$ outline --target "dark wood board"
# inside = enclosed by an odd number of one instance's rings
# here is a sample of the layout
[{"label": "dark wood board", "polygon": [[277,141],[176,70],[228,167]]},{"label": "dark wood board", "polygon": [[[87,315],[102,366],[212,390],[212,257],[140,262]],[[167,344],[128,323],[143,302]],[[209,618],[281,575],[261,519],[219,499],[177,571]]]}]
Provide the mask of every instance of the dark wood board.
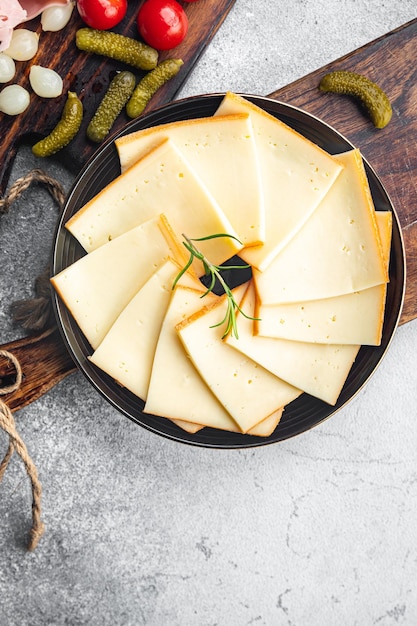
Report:
[{"label": "dark wood board", "polygon": [[[7,404],[12,411],[18,410],[34,401],[46,393],[56,384],[66,376],[77,369],[60,336],[58,329],[54,328],[34,335],[13,341],[1,347],[16,356],[22,369],[22,383],[20,388],[7,396]],[[0,357],[0,386],[7,386],[14,382],[16,372],[12,363],[4,357]]]},{"label": "dark wood board", "polygon": [[[146,73],[110,59],[79,51],[75,44],[75,34],[78,29],[85,26],[75,9],[71,20],[65,29],[56,33],[41,31],[40,17],[21,25],[40,34],[38,54],[29,62],[17,62],[17,73],[12,82],[29,89],[31,93],[31,104],[23,114],[13,117],[0,113],[0,194],[4,194],[13,161],[19,146],[23,142],[31,143],[50,132],[60,118],[68,90],[75,91],[83,102],[84,116],[80,131],[70,144],[55,157],[61,160],[76,173],[98,147],[86,138],[86,128],[116,71],[123,69],[129,69],[134,72],[138,80]],[[148,111],[172,100],[189,75],[193,67],[210,42],[234,4],[236,0],[199,0],[198,3],[182,3],[189,22],[188,32],[183,42],[173,50],[160,52],[159,61],[169,58],[181,58],[184,62],[178,74],[157,92],[147,107]],[[41,65],[55,70],[62,77],[64,84],[63,96],[52,99],[41,99],[30,89],[29,74],[31,65]],[[138,39],[136,16],[142,2],[129,2],[126,17],[112,31]],[[112,133],[125,126],[129,119],[123,111],[113,128]]]},{"label": "dark wood board", "polygon": [[[417,152],[417,68],[415,62],[417,54],[417,19],[292,83],[273,92],[270,97],[303,108],[331,125],[359,148],[381,179],[398,213],[404,236],[407,260],[407,290],[401,324],[417,317]],[[21,408],[41,395],[75,368],[57,332],[53,332],[13,342],[0,347],[13,352],[23,363],[24,380],[21,389],[8,397],[8,401],[13,411]],[[356,102],[348,97],[322,93],[317,89],[322,74],[336,69],[346,69],[364,74],[379,84],[388,94],[393,104],[394,114],[386,129],[376,130]],[[3,360],[0,364],[0,380],[11,376],[10,365]],[[34,367],[35,362],[46,363],[46,367]]]}]

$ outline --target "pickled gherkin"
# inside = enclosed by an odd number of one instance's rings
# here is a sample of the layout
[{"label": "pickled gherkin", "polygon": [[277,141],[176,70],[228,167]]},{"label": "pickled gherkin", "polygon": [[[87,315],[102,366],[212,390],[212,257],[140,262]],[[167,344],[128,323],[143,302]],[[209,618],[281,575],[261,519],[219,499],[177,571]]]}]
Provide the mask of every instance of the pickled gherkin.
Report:
[{"label": "pickled gherkin", "polygon": [[79,49],[88,52],[111,58],[125,63],[137,69],[148,70],[152,70],[157,66],[158,58],[158,52],[153,48],[139,41],[132,38],[109,31],[102,31],[89,28],[82,28],[76,31],[76,44]]},{"label": "pickled gherkin", "polygon": [[110,131],[115,121],[132,94],[136,84],[136,80],[134,74],[128,71],[121,71],[112,80],[104,97],[97,109],[87,128],[87,135],[90,140],[97,143],[103,141]]},{"label": "pickled gherkin", "polygon": [[371,120],[376,128],[384,128],[388,123],[392,116],[392,108],[389,99],[383,90],[376,84],[363,75],[348,71],[341,70],[328,73],[320,80],[319,89],[322,91],[352,96],[360,100],[367,111]]},{"label": "pickled gherkin", "polygon": [[163,61],[153,70],[145,75],[145,77],[139,82],[126,106],[126,112],[130,118],[136,118],[143,112],[146,106],[155,93],[167,82],[177,74],[183,64],[182,59],[168,59]]},{"label": "pickled gherkin", "polygon": [[75,92],[68,92],[68,96],[63,110],[62,117],[50,134],[32,146],[32,151],[35,156],[42,157],[47,157],[56,153],[70,143],[77,133],[81,125],[83,117],[83,105]]}]

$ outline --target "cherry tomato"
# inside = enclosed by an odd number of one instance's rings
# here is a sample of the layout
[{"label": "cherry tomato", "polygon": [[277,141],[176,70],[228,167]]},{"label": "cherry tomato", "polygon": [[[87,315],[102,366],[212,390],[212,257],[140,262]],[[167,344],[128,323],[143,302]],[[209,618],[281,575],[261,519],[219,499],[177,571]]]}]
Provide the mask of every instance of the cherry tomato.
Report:
[{"label": "cherry tomato", "polygon": [[125,17],[127,9],[127,0],[78,0],[77,5],[78,11],[80,16],[85,23],[92,28],[102,30],[107,30],[112,28],[120,22]]},{"label": "cherry tomato", "polygon": [[167,50],[175,47],[182,42],[186,35],[188,28],[188,18],[182,6],[175,0],[146,0],[139,10],[137,18],[137,24],[140,35],[148,45],[159,50]]}]

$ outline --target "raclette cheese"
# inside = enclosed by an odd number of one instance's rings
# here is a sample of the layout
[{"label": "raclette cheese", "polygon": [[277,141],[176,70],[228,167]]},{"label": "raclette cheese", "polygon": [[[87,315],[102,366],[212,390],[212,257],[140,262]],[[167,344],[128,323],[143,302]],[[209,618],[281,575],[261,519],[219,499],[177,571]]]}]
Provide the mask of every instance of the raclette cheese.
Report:
[{"label": "raclette cheese", "polygon": [[52,284],[93,348],[96,349],[114,322],[130,301],[155,271],[159,267],[170,258],[177,259],[175,246],[165,229],[159,217],[146,222],[84,256],[51,279]]},{"label": "raclette cheese", "polygon": [[[258,320],[254,322],[255,333],[261,336],[275,337],[297,341],[341,344],[381,345],[387,286],[384,282],[383,284],[360,291],[336,297],[297,303],[266,306],[257,303],[255,313]],[[392,226],[392,212],[383,211],[376,214],[385,264],[387,269],[389,264]]]},{"label": "raclette cheese", "polygon": [[[52,283],[93,348],[90,361],[145,402],[144,412],[165,417],[190,434],[207,427],[267,437],[276,428],[285,408],[304,391],[334,406],[362,344],[380,344],[387,287],[392,214],[375,212],[363,163],[358,149],[333,157],[278,120],[238,95],[227,94],[214,117],[161,125],[116,140],[123,172],[65,224],[88,253],[52,279]],[[238,337],[223,337],[227,298],[208,293],[198,279],[204,266],[194,264],[173,290],[173,280],[188,259],[179,240],[183,234],[192,239],[223,233],[237,238],[216,238],[195,244],[212,263],[219,265],[237,253],[252,266],[253,279],[233,292],[250,319],[238,312]]]},{"label": "raclette cheese", "polygon": [[[171,419],[181,420],[221,429],[236,430],[237,426],[230,415],[222,406],[206,386],[198,374],[184,350],[175,331],[175,325],[201,307],[201,291],[178,286],[173,293],[161,327],[154,358],[144,412],[162,416]],[[214,303],[217,299],[216,295],[208,295],[204,298]]]},{"label": "raclette cheese", "polygon": [[385,283],[388,279],[388,272],[384,261],[374,208],[362,159],[358,150],[353,150],[338,156],[344,165],[344,169],[318,208],[289,244],[274,260],[264,273],[254,270],[254,279],[260,304],[267,305],[316,300],[354,292]]},{"label": "raclette cheese", "polygon": [[[226,311],[226,297],[220,297],[217,302],[204,307],[177,325],[176,329],[191,362],[210,390],[229,413],[242,431],[246,433],[257,424],[280,408],[288,404],[300,395],[301,391],[282,381],[247,357],[240,354],[222,340],[223,326],[217,326],[224,318]],[[247,286],[243,285],[234,290],[236,301],[240,300]]]},{"label": "raclette cheese", "polygon": [[142,399],[146,400],[154,355],[163,319],[171,297],[173,281],[179,270],[178,265],[169,258],[144,284],[123,310],[108,331],[99,345],[90,358],[91,362],[112,377],[120,384]]},{"label": "raclette cheese", "polygon": [[265,238],[265,225],[263,205],[263,192],[260,180],[260,171],[252,125],[250,117],[246,112],[235,115],[201,118],[164,124],[141,130],[116,139],[115,143],[119,155],[122,172],[126,171],[148,152],[156,147],[168,137],[192,166],[193,170],[211,194],[228,218],[244,245],[255,245],[263,242]]},{"label": "raclette cheese", "polygon": [[344,167],[339,161],[282,122],[242,97],[228,93],[222,101],[216,113],[218,115],[237,113],[249,113],[253,124],[256,146],[260,167],[264,199],[266,237],[263,245],[245,249],[239,254],[246,262],[263,271],[294,236],[313,213]]},{"label": "raclette cheese", "polygon": [[[82,208],[66,223],[66,227],[89,253],[93,250],[147,220],[164,213],[178,239],[185,233],[188,237],[195,238],[203,237],[217,233],[225,233],[239,237],[213,198],[194,174],[186,161],[170,140],[166,140],[118,177]],[[242,244],[231,238],[219,238],[212,240],[200,242],[198,247],[215,263],[221,263],[234,255],[242,248]]]},{"label": "raclette cheese", "polygon": [[[238,340],[230,334],[226,339],[227,344],[254,361],[284,381],[332,405],[335,404],[359,350],[360,346],[356,345],[329,345],[257,336],[253,334],[253,321],[240,314],[237,319],[239,334]],[[254,317],[256,306],[256,295],[253,285],[250,285],[243,299],[241,306],[246,315]]]}]

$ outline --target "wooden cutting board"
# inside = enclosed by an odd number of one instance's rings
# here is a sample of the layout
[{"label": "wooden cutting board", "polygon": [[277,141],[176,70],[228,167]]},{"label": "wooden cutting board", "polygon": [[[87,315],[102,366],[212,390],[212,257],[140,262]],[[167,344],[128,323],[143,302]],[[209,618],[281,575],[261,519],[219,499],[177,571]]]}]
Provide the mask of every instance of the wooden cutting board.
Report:
[{"label": "wooden cutting board", "polygon": [[[270,97],[304,109],[333,126],[362,151],[381,179],[398,213],[404,236],[407,261],[407,286],[405,302],[401,323],[417,318],[417,86],[417,19],[351,53],[272,93]],[[12,410],[17,410],[39,397],[75,368],[57,330],[51,330],[41,334],[13,342],[0,347],[13,352],[20,361],[25,375],[21,389],[8,397],[8,404]],[[345,69],[362,73],[382,86],[392,100],[394,115],[386,129],[376,130],[356,102],[348,97],[321,93],[317,88],[322,75],[337,69]],[[0,378],[14,375],[7,362],[0,362]],[[221,3],[212,1],[213,7]]]},{"label": "wooden cutting board", "polygon": [[[37,32],[40,36],[38,54],[29,62],[16,62],[17,72],[13,81],[31,91],[31,104],[23,114],[13,117],[0,113],[1,156],[0,161],[0,195],[4,194],[13,161],[19,146],[23,141],[32,143],[50,132],[60,118],[68,90],[75,91],[83,102],[84,118],[80,131],[74,139],[56,158],[61,159],[76,173],[98,147],[86,138],[85,130],[117,69],[129,69],[134,72],[138,80],[146,73],[107,58],[78,51],[75,42],[75,34],[78,29],[85,26],[75,9],[67,27],[56,33],[42,31],[39,17],[21,26]],[[148,111],[172,100],[189,75],[196,62],[208,45],[234,4],[236,0],[199,0],[198,3],[182,3],[189,22],[188,32],[183,42],[173,50],[160,52],[159,61],[169,58],[181,58],[184,62],[179,73],[157,92],[148,106]],[[40,65],[53,69],[62,77],[64,84],[63,96],[52,99],[41,99],[30,90],[29,73],[31,65]],[[129,2],[126,17],[112,31],[138,39],[136,17],[142,2]],[[115,132],[124,126],[130,120],[123,111],[111,131]]]}]

